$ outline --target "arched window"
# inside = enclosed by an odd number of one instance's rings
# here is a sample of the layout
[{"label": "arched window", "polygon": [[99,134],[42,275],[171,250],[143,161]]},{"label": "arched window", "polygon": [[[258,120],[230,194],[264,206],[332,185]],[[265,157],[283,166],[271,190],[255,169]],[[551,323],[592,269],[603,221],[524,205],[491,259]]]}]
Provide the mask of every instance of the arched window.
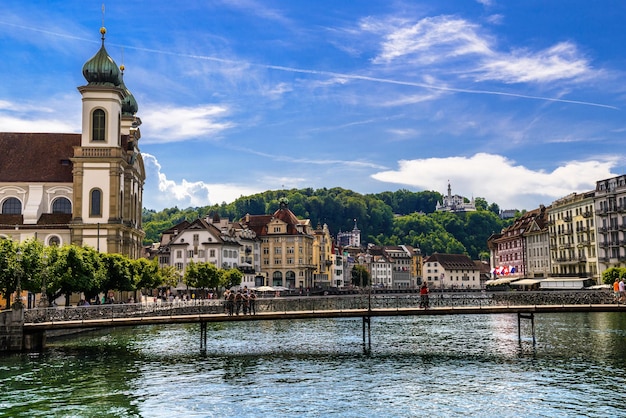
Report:
[{"label": "arched window", "polygon": [[22,213],[22,207],[21,202],[16,198],[12,197],[7,199],[2,203],[2,214],[16,214],[18,215]]},{"label": "arched window", "polygon": [[70,214],[72,213],[72,209],[70,200],[64,197],[60,197],[60,198],[55,199],[52,206],[52,213],[55,214]]},{"label": "arched window", "polygon": [[278,271],[276,271],[273,273],[272,282],[273,286],[281,286],[283,285],[282,278],[282,272]]},{"label": "arched window", "polygon": [[57,236],[51,236],[48,240],[48,246],[59,246],[61,242],[59,237]]},{"label": "arched window", "polygon": [[93,189],[90,194],[90,216],[102,216],[102,191],[99,189]]},{"label": "arched window", "polygon": [[93,111],[92,118],[92,141],[105,141],[105,127],[106,119],[105,112],[101,109],[97,109]]}]

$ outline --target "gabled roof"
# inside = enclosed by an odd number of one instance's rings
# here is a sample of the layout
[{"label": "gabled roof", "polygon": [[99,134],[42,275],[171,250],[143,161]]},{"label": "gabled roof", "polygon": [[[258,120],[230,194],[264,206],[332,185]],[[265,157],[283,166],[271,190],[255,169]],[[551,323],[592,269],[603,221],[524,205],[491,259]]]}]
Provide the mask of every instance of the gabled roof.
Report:
[{"label": "gabled roof", "polygon": [[449,270],[477,270],[479,269],[474,262],[467,255],[461,254],[443,254],[435,253],[427,257],[424,261],[424,263],[433,262],[438,262],[444,269]]},{"label": "gabled roof", "polygon": [[72,166],[70,159],[74,154],[73,146],[80,146],[82,134],[47,133],[12,133],[0,132],[0,178],[0,182],[58,182],[73,183]]}]

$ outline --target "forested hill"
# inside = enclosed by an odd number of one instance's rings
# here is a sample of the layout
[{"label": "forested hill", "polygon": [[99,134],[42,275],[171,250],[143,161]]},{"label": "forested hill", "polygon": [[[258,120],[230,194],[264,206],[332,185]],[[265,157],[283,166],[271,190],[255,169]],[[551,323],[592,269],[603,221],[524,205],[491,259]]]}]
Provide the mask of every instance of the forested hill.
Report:
[{"label": "forested hill", "polygon": [[301,219],[310,219],[313,226],[327,224],[333,237],[339,232],[351,231],[356,223],[361,232],[362,243],[372,243],[378,245],[410,245],[421,249],[422,254],[443,253],[466,253],[475,260],[487,251],[487,238],[493,233],[497,233],[510,223],[501,220],[498,215],[499,207],[494,203],[490,204],[483,198],[474,199],[478,211],[460,215],[435,212],[436,204],[444,198],[440,193],[432,191],[414,192],[404,190],[365,195],[341,188],[319,189],[298,189],[269,191],[249,196],[241,197],[232,203],[187,209],[169,208],[159,212],[143,209],[143,227],[146,232],[146,245],[159,241],[160,233],[185,219],[190,221],[217,213],[223,218],[237,221],[248,213],[252,215],[272,214],[279,208],[279,198],[286,197],[294,214]]}]

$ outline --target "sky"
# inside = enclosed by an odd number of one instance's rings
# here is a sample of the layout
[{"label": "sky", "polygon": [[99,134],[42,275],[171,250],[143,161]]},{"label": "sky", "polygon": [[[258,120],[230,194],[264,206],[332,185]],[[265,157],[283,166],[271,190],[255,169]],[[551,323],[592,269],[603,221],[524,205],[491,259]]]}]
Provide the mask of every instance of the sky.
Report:
[{"label": "sky", "polygon": [[142,136],[139,145],[147,171],[143,203],[147,209],[182,208],[219,204],[268,190],[341,187],[365,194],[399,190],[448,192],[471,198],[481,197],[503,209],[531,210],[573,193],[594,190],[596,181],[626,173],[626,30],[626,2],[621,0],[525,0],[337,1],[273,0],[101,1],[83,0],[43,1],[0,0],[0,130],[7,132],[81,132],[82,66],[100,49],[100,26],[107,27],[105,48],[118,65],[125,65],[124,82],[138,102]]}]

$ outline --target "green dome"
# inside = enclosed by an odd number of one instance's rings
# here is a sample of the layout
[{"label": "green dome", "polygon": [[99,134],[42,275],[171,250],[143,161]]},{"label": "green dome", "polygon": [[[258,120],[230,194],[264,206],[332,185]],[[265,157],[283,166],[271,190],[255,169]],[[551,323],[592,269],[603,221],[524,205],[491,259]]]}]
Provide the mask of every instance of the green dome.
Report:
[{"label": "green dome", "polygon": [[82,72],[89,85],[102,85],[119,87],[121,83],[120,78],[120,71],[117,65],[109,55],[104,46],[104,34],[106,33],[106,29],[104,27],[99,30],[102,35],[102,45],[99,51],[89,60],[83,66]]},{"label": "green dome", "polygon": [[127,116],[133,116],[137,113],[138,109],[138,105],[133,95],[128,89],[125,84],[123,80],[123,75],[124,65],[121,68],[120,86],[124,91],[124,98],[122,101],[122,115]]}]

